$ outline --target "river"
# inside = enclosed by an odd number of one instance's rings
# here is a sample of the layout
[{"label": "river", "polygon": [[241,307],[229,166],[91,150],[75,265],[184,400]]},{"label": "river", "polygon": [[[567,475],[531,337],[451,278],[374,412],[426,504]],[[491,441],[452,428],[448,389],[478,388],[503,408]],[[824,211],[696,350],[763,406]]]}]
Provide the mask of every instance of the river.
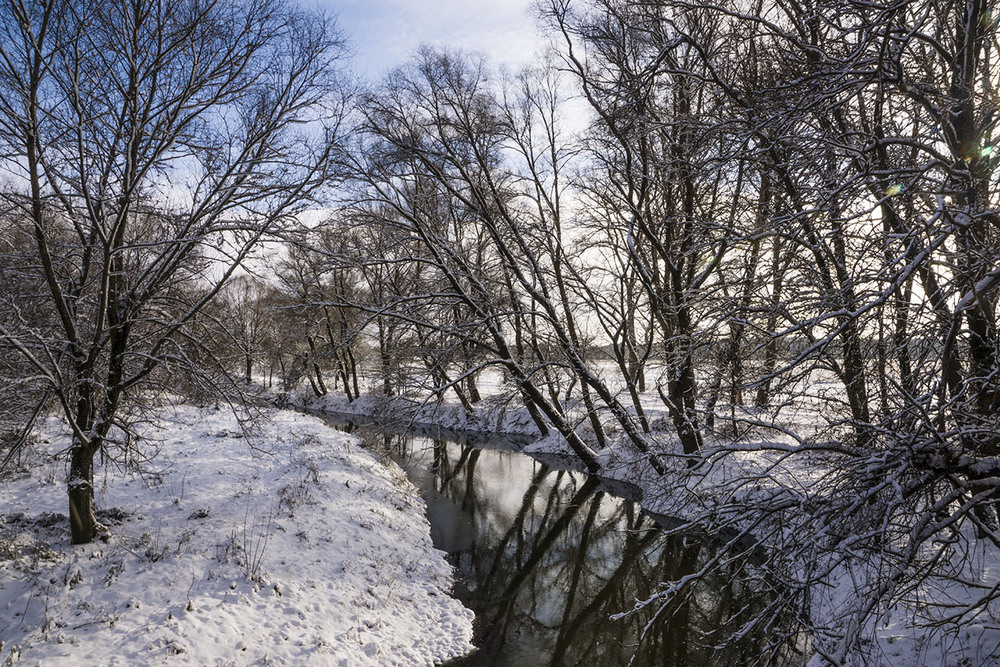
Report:
[{"label": "river", "polygon": [[[651,665],[670,667],[707,665],[802,664],[802,654],[786,647],[773,651],[766,640],[775,638],[749,629],[738,642],[728,638],[773,599],[751,561],[735,558],[728,569],[705,579],[683,603],[655,604],[625,619],[609,620],[662,588],[662,582],[675,581],[694,572],[720,548],[705,538],[663,530],[663,519],[652,518],[637,504],[639,489],[590,477],[561,459],[541,461],[518,451],[526,441],[448,432],[392,434],[362,426],[359,433],[373,450],[391,455],[424,497],[435,546],[444,551],[456,571],[455,596],[476,613],[475,652],[447,666],[539,667],[553,665]],[[329,422],[345,429],[345,416],[326,416]]]}]

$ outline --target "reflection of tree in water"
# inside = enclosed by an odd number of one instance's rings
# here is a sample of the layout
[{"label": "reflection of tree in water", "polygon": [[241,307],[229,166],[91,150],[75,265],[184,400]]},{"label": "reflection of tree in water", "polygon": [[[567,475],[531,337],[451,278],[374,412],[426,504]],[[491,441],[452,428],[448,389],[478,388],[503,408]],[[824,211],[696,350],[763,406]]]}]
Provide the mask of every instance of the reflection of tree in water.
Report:
[{"label": "reflection of tree in water", "polygon": [[[521,455],[435,442],[429,454],[427,478],[417,482],[429,493],[445,499],[473,525],[474,537],[448,553],[458,572],[455,594],[477,613],[476,643],[482,650],[455,665],[626,665],[633,656],[635,665],[726,665],[770,662],[762,639],[748,627],[739,641],[728,640],[767,600],[747,558],[732,558],[718,573],[692,589],[684,600],[615,621],[608,619],[659,589],[662,582],[677,581],[695,572],[704,562],[719,555],[716,546],[694,535],[666,534],[635,505],[603,492],[597,479],[552,469]],[[519,499],[514,505],[496,500],[503,495]]]}]

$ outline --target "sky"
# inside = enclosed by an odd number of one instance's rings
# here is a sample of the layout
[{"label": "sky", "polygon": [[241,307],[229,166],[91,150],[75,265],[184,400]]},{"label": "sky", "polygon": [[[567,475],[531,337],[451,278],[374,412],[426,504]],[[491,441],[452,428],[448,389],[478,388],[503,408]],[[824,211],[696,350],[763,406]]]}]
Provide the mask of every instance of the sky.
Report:
[{"label": "sky", "polygon": [[421,43],[452,47],[484,54],[494,63],[503,64],[515,69],[532,61],[542,45],[531,12],[532,0],[314,0],[320,7],[333,13],[349,39],[354,53],[353,65],[358,74],[367,78],[376,78],[407,60]]}]

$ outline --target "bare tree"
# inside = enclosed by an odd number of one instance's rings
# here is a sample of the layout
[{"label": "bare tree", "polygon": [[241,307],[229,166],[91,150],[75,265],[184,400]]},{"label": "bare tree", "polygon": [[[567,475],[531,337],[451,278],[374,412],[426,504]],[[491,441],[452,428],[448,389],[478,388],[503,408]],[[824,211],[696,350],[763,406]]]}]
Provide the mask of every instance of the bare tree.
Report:
[{"label": "bare tree", "polygon": [[340,111],[334,68],[341,44],[329,21],[276,0],[203,3],[196,0],[107,2],[11,1],[0,6],[0,145],[15,176],[2,192],[5,201],[33,238],[33,256],[27,271],[44,289],[44,303],[52,321],[42,330],[20,319],[6,319],[0,326],[0,339],[26,359],[58,401],[73,434],[68,480],[70,522],[74,544],[91,541],[97,528],[93,506],[94,458],[99,452],[111,456],[128,442],[128,416],[154,372],[188,363],[183,327],[213,298],[257,242],[286,222],[332,176]]},{"label": "bare tree", "polygon": [[[624,442],[648,456],[655,469],[666,470],[652,449],[636,393],[623,401],[596,369],[590,344],[594,322],[607,324],[608,304],[589,282],[591,274],[578,251],[579,228],[566,203],[571,182],[569,166],[579,153],[561,129],[558,85],[553,73],[525,74],[503,86],[493,86],[481,66],[459,55],[424,51],[413,67],[396,72],[365,105],[368,120],[366,131],[374,141],[362,151],[371,158],[360,167],[376,198],[392,211],[394,223],[422,244],[426,253],[421,262],[441,276],[442,289],[427,298],[455,300],[467,313],[466,332],[472,331],[487,363],[501,367],[513,381],[543,433],[551,426],[567,438],[572,448],[593,470],[599,466],[589,446],[577,431],[577,418],[586,423],[585,436],[600,448],[610,444],[604,427],[607,418],[626,435]],[[479,229],[470,236],[486,242],[488,254],[470,254],[461,234],[441,225],[448,219],[462,220],[462,230]],[[582,407],[577,413],[560,401],[560,377],[577,386]],[[688,454],[696,453],[699,434],[695,428],[683,429]],[[673,412],[685,425],[685,409]],[[694,373],[690,358],[680,366]],[[669,342],[670,350],[684,335]],[[683,356],[690,357],[690,340]],[[429,197],[419,188],[437,193]]]},{"label": "bare tree", "polygon": [[[349,401],[360,395],[359,375],[361,359],[359,355],[360,342],[366,323],[360,312],[359,298],[362,291],[364,257],[359,236],[337,218],[312,229],[301,230],[286,247],[284,256],[278,265],[276,274],[279,293],[271,314],[286,323],[281,335],[285,343],[278,352],[304,358],[313,392],[321,396],[325,390],[321,366],[333,365],[335,384],[340,384]],[[292,379],[294,373],[285,376]]]},{"label": "bare tree", "polygon": [[[966,554],[999,545],[995,509],[998,349],[996,295],[999,287],[995,138],[996,43],[994,3],[973,1],[848,3],[788,2],[645,3],[628,0],[544,3],[551,24],[565,44],[564,57],[602,118],[601,136],[614,138],[622,174],[657,173],[644,164],[681,175],[677,199],[707,171],[663,141],[644,162],[643,142],[669,128],[718,138],[710,160],[731,175],[726,201],[744,220],[720,229],[729,251],[702,254],[698,267],[721,257],[706,282],[683,284],[682,296],[713,297],[691,302],[707,320],[689,331],[717,357],[732,365],[742,351],[760,363],[741,370],[759,402],[805,410],[809,420],[733,413],[734,420],[783,441],[765,446],[768,470],[735,475],[736,485],[717,488],[699,520],[772,541],[772,569],[788,586],[787,611],[808,615],[811,595],[847,570],[864,573],[851,600],[829,618],[830,626],[813,626],[816,650],[835,665],[859,658],[878,611],[945,581],[966,587],[970,602],[961,612],[940,608],[934,626],[951,631],[996,600],[996,586],[968,584],[976,567]],[[740,468],[747,446],[760,456],[761,438],[701,450],[708,464]],[[657,115],[650,101],[685,96],[694,115]],[[800,490],[770,471],[811,471],[810,483]],[[765,484],[774,491],[756,499],[742,492],[745,485]],[[713,189],[703,188],[692,211],[705,211]],[[711,338],[705,328],[724,322],[728,336]],[[700,238],[686,230],[678,239],[696,249]],[[668,267],[682,266],[683,256],[662,253]],[[682,595],[687,583],[678,583],[659,600]],[[701,222],[725,219],[715,211]],[[681,313],[679,300],[664,312]],[[736,345],[746,335],[757,343]]]},{"label": "bare tree", "polygon": [[565,3],[550,3],[548,14],[553,30],[562,38],[564,60],[597,118],[589,136],[591,173],[584,186],[595,219],[591,226],[604,230],[604,246],[624,251],[628,266],[624,277],[644,292],[649,314],[657,329],[658,358],[665,368],[659,389],[686,455],[697,455],[702,448],[698,384],[695,367],[706,341],[700,325],[707,315],[706,297],[714,290],[715,270],[733,243],[733,215],[726,215],[743,184],[743,166],[719,162],[725,136],[717,119],[719,96],[710,82],[697,49],[681,36],[684,29],[708,42],[717,43],[717,22],[711,14],[694,10],[675,15],[659,5],[608,0],[577,11]]},{"label": "bare tree", "polygon": [[216,354],[231,369],[240,371],[244,384],[251,384],[269,352],[277,348],[276,333],[274,323],[275,313],[269,311],[273,300],[273,288],[263,279],[251,274],[241,274],[230,279],[215,300],[202,313],[202,319],[212,321],[206,328],[212,332],[209,338]]}]

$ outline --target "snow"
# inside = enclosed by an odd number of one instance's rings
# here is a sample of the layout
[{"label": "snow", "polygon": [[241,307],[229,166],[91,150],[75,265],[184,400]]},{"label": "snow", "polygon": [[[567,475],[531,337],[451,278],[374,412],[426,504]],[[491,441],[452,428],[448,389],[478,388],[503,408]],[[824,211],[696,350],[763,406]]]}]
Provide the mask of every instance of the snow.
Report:
[{"label": "snow", "polygon": [[437,401],[395,396],[389,397],[366,393],[350,402],[342,395],[332,393],[318,398],[309,390],[302,388],[288,394],[265,394],[278,403],[287,402],[303,409],[369,418],[383,425],[396,425],[404,428],[430,426],[474,433],[499,433],[513,435],[538,436],[538,431],[527,410],[502,392],[495,377],[479,385],[484,398],[472,413],[468,413],[454,400]]},{"label": "snow", "polygon": [[433,548],[422,501],[397,465],[377,461],[354,437],[331,429],[316,418],[285,410],[267,410],[250,434],[244,434],[231,411],[182,406],[161,415],[146,440],[160,450],[142,474],[104,467],[95,481],[99,520],[108,527],[108,540],[71,548],[65,514],[65,463],[40,457],[66,449],[67,436],[54,419],[46,425],[44,452],[21,471],[0,478],[0,665],[104,665],[188,664],[201,665],[295,664],[340,665],[431,665],[471,651],[473,613],[449,596],[454,576],[442,553]]}]

